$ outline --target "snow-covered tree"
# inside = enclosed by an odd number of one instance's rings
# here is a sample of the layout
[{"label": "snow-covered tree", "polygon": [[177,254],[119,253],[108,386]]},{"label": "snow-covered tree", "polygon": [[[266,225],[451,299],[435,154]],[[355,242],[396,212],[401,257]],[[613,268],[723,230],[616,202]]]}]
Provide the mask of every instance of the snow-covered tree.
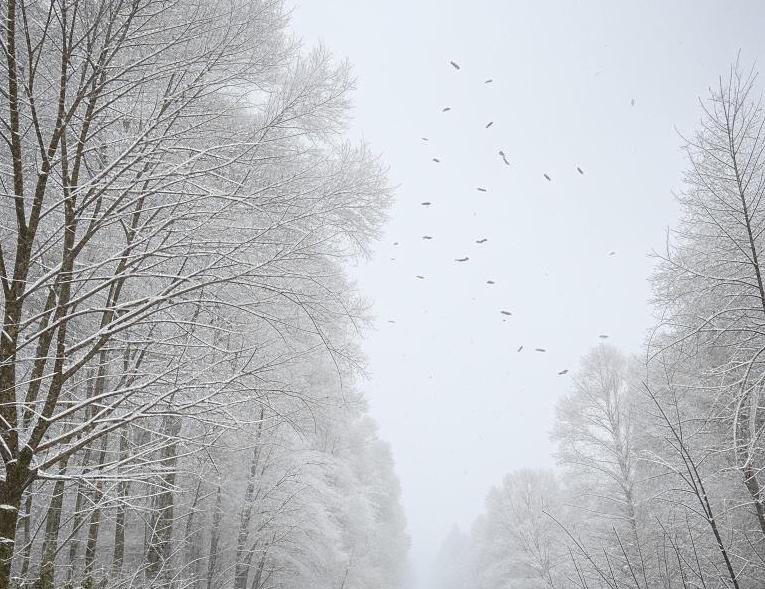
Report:
[{"label": "snow-covered tree", "polygon": [[[1,135],[5,144],[0,175],[6,196],[0,203],[0,460],[0,587],[243,587],[322,586],[396,586],[406,547],[395,476],[381,443],[369,428],[355,378],[362,361],[355,340],[365,313],[343,271],[342,261],[364,253],[384,217],[390,194],[382,168],[366,146],[343,141],[352,81],[347,65],[334,63],[325,50],[303,51],[289,35],[286,9],[280,0],[79,0],[28,2],[3,2]],[[337,457],[323,447],[319,432],[336,437],[347,430],[358,433],[350,443],[366,450]],[[348,514],[336,513],[338,493],[357,498]]]}]

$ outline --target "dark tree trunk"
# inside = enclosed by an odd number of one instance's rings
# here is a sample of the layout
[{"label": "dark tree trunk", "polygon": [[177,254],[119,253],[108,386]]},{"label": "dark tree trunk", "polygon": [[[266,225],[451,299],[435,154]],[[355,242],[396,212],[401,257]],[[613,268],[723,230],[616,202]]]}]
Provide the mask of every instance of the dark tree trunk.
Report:
[{"label": "dark tree trunk", "polygon": [[762,490],[757,478],[757,474],[750,464],[743,468],[744,483],[753,501],[756,516],[763,536],[765,536],[765,506],[763,503]]},{"label": "dark tree trunk", "polygon": [[0,482],[0,589],[11,589],[10,579],[12,560],[14,555],[15,539],[19,515],[19,510],[24,490],[28,483],[30,476],[26,468],[22,468],[17,464],[6,464],[6,479]]},{"label": "dark tree trunk", "polygon": [[[40,568],[38,578],[35,584],[35,589],[53,589],[55,576],[55,560],[57,551],[63,501],[65,490],[65,481],[61,478],[55,482],[46,517],[45,535],[43,543]],[[61,475],[65,472],[67,461],[61,463],[59,474]]]},{"label": "dark tree trunk", "polygon": [[31,557],[31,549],[32,545],[31,538],[31,517],[33,506],[33,495],[30,487],[26,492],[26,499],[24,503],[24,513],[19,515],[19,519],[23,521],[22,527],[23,533],[23,547],[22,560],[20,572],[20,577],[22,581],[26,580],[29,572]]}]

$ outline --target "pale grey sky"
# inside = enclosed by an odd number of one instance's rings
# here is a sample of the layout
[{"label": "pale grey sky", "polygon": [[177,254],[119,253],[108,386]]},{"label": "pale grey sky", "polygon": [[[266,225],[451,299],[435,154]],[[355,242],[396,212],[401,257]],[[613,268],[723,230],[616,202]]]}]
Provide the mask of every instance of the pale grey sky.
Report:
[{"label": "pale grey sky", "polygon": [[[466,527],[481,510],[487,490],[511,469],[551,465],[549,433],[556,401],[570,383],[556,372],[570,367],[606,332],[621,349],[638,352],[651,321],[648,278],[652,264],[647,252],[661,246],[676,211],[671,192],[680,188],[684,162],[677,130],[692,131],[699,114],[697,100],[740,53],[747,67],[761,58],[764,6],[759,2],[678,2],[439,0],[299,0],[292,19],[296,30],[310,45],[320,41],[338,57],[351,61],[358,80],[354,127],[389,164],[392,184],[400,185],[387,229],[370,262],[358,268],[359,288],[373,301],[379,327],[364,342],[372,376],[367,388],[373,414],[394,451],[413,543],[412,556],[418,575],[418,588],[426,587],[432,558],[453,523]],[[506,167],[496,153],[502,148],[513,165]],[[514,313],[504,323],[501,309]],[[462,65],[458,72],[449,65],[450,59]]]}]

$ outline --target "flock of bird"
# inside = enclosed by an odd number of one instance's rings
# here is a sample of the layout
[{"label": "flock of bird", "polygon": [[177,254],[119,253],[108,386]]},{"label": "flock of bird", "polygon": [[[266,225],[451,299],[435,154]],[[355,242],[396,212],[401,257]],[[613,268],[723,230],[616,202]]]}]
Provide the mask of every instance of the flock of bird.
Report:
[{"label": "flock of bird", "polygon": [[[506,166],[512,166],[508,155],[504,150],[500,149],[497,154]],[[457,71],[461,70],[461,66],[456,61],[449,61],[450,65]],[[471,259],[467,256],[455,258],[455,262],[464,263]],[[500,314],[507,317],[512,316],[512,312],[505,310],[500,310]],[[481,238],[474,241],[477,244],[483,244],[487,242],[488,238]],[[546,172],[542,175],[548,182],[552,182],[552,177]],[[425,207],[430,207],[433,203],[429,201],[424,201],[419,204]],[[546,348],[537,347],[533,350],[540,353],[546,353]],[[487,189],[483,187],[476,187],[477,192],[487,193]],[[570,370],[564,369],[557,373],[559,376],[566,375]],[[440,110],[445,113],[452,110],[450,106],[445,106]],[[576,166],[576,170],[580,175],[584,175],[584,171],[580,166]],[[485,124],[484,128],[488,129],[494,124],[493,120]],[[430,235],[423,235],[422,240],[431,240],[434,238]],[[602,334],[597,337],[603,340],[608,339],[608,334]],[[493,83],[493,78],[484,80],[484,84],[489,84]],[[441,163],[440,159],[436,157],[432,157],[433,163]],[[416,279],[425,280],[425,275],[416,275]],[[522,352],[525,346],[521,345],[517,348],[517,352]],[[494,285],[495,281],[491,280],[487,280],[485,284]],[[428,137],[422,136],[421,140],[425,142],[429,141]],[[612,256],[617,253],[611,250],[607,255]],[[631,106],[635,105],[634,97],[631,101]],[[395,323],[395,320],[388,320],[388,323]],[[398,246],[400,242],[394,242],[393,245]]]}]

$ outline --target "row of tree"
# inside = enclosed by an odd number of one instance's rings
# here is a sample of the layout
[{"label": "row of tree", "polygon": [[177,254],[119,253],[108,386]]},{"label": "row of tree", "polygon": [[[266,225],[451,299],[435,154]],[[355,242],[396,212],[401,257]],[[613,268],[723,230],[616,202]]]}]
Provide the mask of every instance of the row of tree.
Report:
[{"label": "row of tree", "polygon": [[755,588],[765,584],[765,322],[765,292],[762,259],[765,254],[765,116],[754,73],[744,73],[735,65],[702,103],[702,117],[697,133],[686,142],[689,165],[680,199],[682,215],[658,261],[653,283],[657,320],[642,357],[627,357],[611,346],[601,345],[586,355],[567,395],[560,400],[553,430],[558,468],[552,471],[523,470],[510,474],[488,495],[486,510],[467,535],[455,530],[445,544],[439,566],[441,587],[510,588]]},{"label": "row of tree", "polygon": [[356,380],[363,363],[357,349],[358,329],[366,317],[340,265],[363,252],[384,218],[390,196],[383,169],[365,147],[343,141],[351,82],[347,66],[334,64],[323,50],[304,52],[289,34],[281,0],[1,0],[0,110],[0,315],[0,588],[131,587],[214,589],[392,588],[400,579],[408,545],[392,461],[368,417]]}]

